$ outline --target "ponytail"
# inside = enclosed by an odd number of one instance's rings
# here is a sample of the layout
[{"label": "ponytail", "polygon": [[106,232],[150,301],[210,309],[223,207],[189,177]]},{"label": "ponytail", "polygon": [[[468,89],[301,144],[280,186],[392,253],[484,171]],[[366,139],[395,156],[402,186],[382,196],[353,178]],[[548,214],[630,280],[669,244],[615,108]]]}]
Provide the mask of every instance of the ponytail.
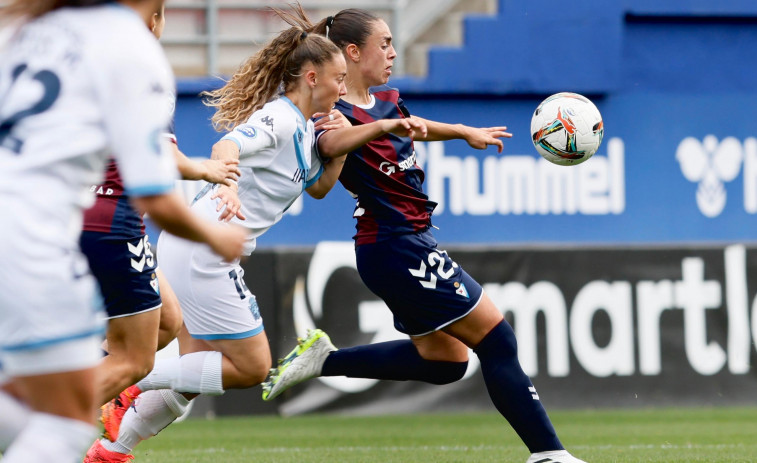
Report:
[{"label": "ponytail", "polygon": [[[322,35],[308,33],[313,28],[299,5],[293,10],[303,22],[282,32],[243,64],[226,84],[218,90],[203,93],[206,105],[217,110],[211,120],[217,131],[228,131],[248,120],[251,115],[278,94],[280,86],[284,92],[289,91],[302,75],[302,67],[308,62],[320,67],[340,53],[339,49]],[[282,19],[293,15],[272,8]]]}]

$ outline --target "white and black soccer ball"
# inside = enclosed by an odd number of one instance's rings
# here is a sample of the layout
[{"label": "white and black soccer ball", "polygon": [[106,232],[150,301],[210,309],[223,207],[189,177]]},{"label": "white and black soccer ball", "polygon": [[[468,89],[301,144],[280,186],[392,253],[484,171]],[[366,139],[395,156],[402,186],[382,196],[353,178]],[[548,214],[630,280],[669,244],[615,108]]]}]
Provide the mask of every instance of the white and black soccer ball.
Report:
[{"label": "white and black soccer ball", "polygon": [[559,165],[576,165],[586,161],[597,151],[603,139],[604,129],[602,117],[598,109],[588,98],[576,93],[563,92],[552,95],[541,102],[534,112],[531,122],[531,134],[533,143],[540,155],[550,162]]}]

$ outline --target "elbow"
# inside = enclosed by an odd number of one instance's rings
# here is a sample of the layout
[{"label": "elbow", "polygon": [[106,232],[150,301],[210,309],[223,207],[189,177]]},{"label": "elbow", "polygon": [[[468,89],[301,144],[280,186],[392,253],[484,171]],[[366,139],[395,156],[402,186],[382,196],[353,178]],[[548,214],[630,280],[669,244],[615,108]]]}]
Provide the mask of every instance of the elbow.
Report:
[{"label": "elbow", "polygon": [[318,149],[318,153],[322,158],[331,159],[339,157],[340,153],[336,152],[331,146],[325,145],[319,145]]},{"label": "elbow", "polygon": [[316,184],[306,189],[308,195],[315,199],[319,200],[324,198],[327,194],[330,189],[326,188],[321,188]]}]

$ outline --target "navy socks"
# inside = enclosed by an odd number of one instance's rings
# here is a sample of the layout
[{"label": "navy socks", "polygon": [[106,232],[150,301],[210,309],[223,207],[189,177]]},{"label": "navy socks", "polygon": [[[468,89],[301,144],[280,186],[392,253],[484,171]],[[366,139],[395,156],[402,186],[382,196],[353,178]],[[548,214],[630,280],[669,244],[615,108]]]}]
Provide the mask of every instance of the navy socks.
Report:
[{"label": "navy socks", "polygon": [[421,357],[410,339],[371,344],[341,349],[331,353],[324,363],[321,376],[342,376],[402,381],[411,380],[420,381],[438,385],[451,383],[461,379],[467,368],[467,362],[430,361]]},{"label": "navy socks", "polygon": [[[499,412],[504,416],[532,453],[554,450],[562,450],[563,448],[530,380],[521,368],[517,356],[517,342],[512,328],[504,320],[489,332],[474,350],[480,360],[484,379],[492,401]],[[413,380],[436,384],[447,384],[461,379],[467,369],[467,362],[431,361],[421,358],[411,340],[399,340],[340,349],[330,354],[323,365],[321,376],[342,376],[402,381]]]},{"label": "navy socks", "polygon": [[528,376],[523,372],[517,357],[517,345],[514,333],[509,324],[504,320],[489,332],[474,350],[480,360],[485,382],[492,401],[499,412],[504,416],[532,453],[536,453],[551,450],[559,450],[563,448]]}]

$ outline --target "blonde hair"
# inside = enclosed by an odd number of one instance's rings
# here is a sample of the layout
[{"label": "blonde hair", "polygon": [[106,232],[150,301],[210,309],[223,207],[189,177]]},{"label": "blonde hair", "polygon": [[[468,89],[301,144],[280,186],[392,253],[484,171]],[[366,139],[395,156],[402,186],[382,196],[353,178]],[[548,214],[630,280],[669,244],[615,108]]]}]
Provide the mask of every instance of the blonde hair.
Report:
[{"label": "blonde hair", "polygon": [[307,33],[312,27],[300,5],[291,6],[292,14],[274,8],[270,9],[287,22],[290,17],[299,16],[305,27],[297,25],[283,31],[243,64],[224,86],[216,90],[203,93],[205,105],[217,109],[211,120],[216,131],[229,131],[238,125],[247,121],[252,114],[278,93],[280,85],[286,93],[302,75],[302,67],[309,62],[318,67],[328,62],[341,52],[338,47],[321,35]]}]

